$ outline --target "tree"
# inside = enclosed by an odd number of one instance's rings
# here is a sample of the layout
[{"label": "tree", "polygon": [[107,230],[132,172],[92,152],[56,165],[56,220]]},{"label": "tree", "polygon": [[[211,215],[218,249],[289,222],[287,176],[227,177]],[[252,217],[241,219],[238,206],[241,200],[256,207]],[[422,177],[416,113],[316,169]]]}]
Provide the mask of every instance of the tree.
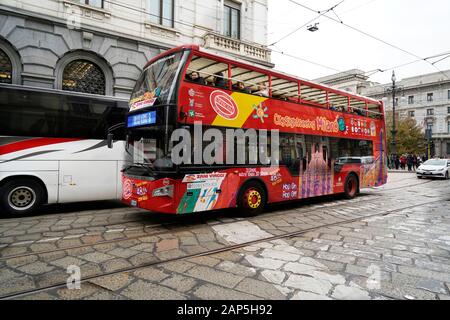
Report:
[{"label": "tree", "polygon": [[[397,133],[396,137],[397,145],[397,154],[401,155],[406,153],[421,154],[426,153],[426,142],[425,135],[422,131],[421,127],[417,125],[416,119],[410,117],[404,118],[399,117],[396,112],[396,127]],[[388,147],[388,154],[392,154],[392,144],[391,146],[392,138],[392,112],[388,112],[387,111],[385,120],[386,120],[387,141]]]}]

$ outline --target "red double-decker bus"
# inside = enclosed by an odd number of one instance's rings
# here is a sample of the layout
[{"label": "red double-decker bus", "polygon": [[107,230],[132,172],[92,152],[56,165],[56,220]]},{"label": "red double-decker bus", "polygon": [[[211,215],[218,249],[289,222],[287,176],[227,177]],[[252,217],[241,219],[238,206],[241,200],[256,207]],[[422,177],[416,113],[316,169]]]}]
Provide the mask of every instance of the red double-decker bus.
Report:
[{"label": "red double-decker bus", "polygon": [[[127,150],[133,157],[133,163],[123,171],[123,201],[132,206],[163,213],[181,214],[236,207],[249,216],[260,213],[266,204],[342,193],[348,198],[355,198],[361,188],[379,186],[387,182],[384,111],[382,102],[334,89],[282,73],[214,54],[194,45],[177,47],[156,57],[148,63],[136,85],[130,101],[127,122]],[[175,161],[174,154],[184,161]]]}]

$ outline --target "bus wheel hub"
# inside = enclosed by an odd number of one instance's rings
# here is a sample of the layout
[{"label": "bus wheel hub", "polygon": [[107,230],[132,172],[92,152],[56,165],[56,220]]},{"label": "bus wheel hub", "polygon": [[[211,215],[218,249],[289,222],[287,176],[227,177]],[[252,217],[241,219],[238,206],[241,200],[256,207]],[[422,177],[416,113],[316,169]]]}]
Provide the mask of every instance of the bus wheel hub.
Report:
[{"label": "bus wheel hub", "polygon": [[248,206],[253,209],[255,209],[259,207],[261,203],[262,199],[260,194],[258,191],[254,190],[249,190],[247,193],[246,197]]},{"label": "bus wheel hub", "polygon": [[25,210],[33,205],[36,198],[36,196],[33,190],[27,187],[19,187],[11,191],[8,197],[9,205],[17,210]]}]

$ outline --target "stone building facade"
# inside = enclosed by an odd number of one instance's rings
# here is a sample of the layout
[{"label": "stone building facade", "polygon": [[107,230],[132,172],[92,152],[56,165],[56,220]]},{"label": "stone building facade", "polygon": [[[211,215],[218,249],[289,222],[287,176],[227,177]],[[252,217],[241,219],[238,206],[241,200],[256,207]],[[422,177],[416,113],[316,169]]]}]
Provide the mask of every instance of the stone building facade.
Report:
[{"label": "stone building facade", "polygon": [[226,53],[266,66],[272,67],[270,51],[267,47],[267,0],[129,0],[2,0],[0,4],[0,82],[20,85],[87,92],[127,98],[146,62],[156,55],[174,46],[193,43],[203,46],[219,53]]},{"label": "stone building facade", "polygon": [[[450,70],[432,73],[403,79],[396,83],[402,90],[397,94],[396,101],[396,114],[401,117],[413,117],[423,129],[432,129],[432,139],[434,143],[434,149],[432,153],[437,156],[444,158],[450,158]],[[317,82],[321,82],[336,88],[349,91],[380,100],[384,101],[387,110],[392,110],[392,95],[387,93],[386,88],[392,87],[392,83],[381,84],[369,82],[368,77],[363,76],[363,72],[359,70],[348,70],[350,71],[314,80]]]}]

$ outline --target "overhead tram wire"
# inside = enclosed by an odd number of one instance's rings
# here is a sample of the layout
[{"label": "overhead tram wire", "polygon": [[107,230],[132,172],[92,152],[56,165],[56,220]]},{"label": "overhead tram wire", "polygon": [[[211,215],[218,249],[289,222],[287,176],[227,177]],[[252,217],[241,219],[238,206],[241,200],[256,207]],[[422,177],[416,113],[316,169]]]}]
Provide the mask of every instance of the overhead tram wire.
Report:
[{"label": "overhead tram wire", "polygon": [[309,24],[313,22],[329,12],[334,10],[334,8],[335,8],[344,2],[346,0],[343,0],[338,3],[330,8],[322,12],[321,11],[317,11],[317,12],[319,15],[311,20],[309,21],[282,37],[278,40],[268,46],[273,46],[280,42],[281,41],[289,37],[298,31],[305,27]]},{"label": "overhead tram wire", "polygon": [[315,62],[296,56],[286,53],[282,51],[277,51],[279,50],[272,49],[273,52],[279,53],[285,56],[287,56],[293,59],[299,60],[314,65],[327,69],[340,73],[345,73],[345,72],[332,67],[328,66]]},{"label": "overhead tram wire", "polygon": [[[117,6],[137,12],[160,18],[160,16],[159,15],[151,14],[149,11],[128,5],[124,4],[120,2],[108,0],[103,0],[104,2],[116,5]],[[344,72],[339,70],[316,62],[291,55],[285,53],[281,51],[272,50],[275,52],[281,53],[281,54],[289,56],[292,58],[297,59],[302,61],[334,71],[340,73],[346,73]],[[195,27],[195,25],[190,23],[184,22],[178,20],[166,18],[162,17],[164,18],[161,19],[169,21],[173,23],[177,23],[186,26],[191,27]],[[343,2],[344,0],[339,3],[336,6]]]},{"label": "overhead tram wire", "polygon": [[[282,51],[277,51],[272,49],[273,51],[292,58],[325,68],[337,72],[351,75],[350,73],[338,70],[338,69],[331,67],[309,60],[289,54]],[[140,13],[143,13],[152,16],[156,17],[161,18],[159,15],[155,15],[144,9],[139,8],[135,7],[116,1],[106,0],[102,0],[107,3],[108,3],[127,9]],[[196,25],[185,22],[173,19],[166,18],[162,17],[163,20],[169,21],[175,24],[175,23],[189,27],[194,27]],[[292,0],[288,0],[311,11],[317,12],[316,11]],[[326,17],[337,22],[340,22],[335,19],[324,15]],[[420,59],[415,61],[426,61],[425,59],[418,57]],[[442,73],[448,78],[441,70],[437,70]],[[389,70],[388,68],[384,70]],[[433,57],[428,57],[431,58]],[[412,63],[407,63],[410,64]]]},{"label": "overhead tram wire", "polygon": [[[390,67],[381,69],[377,69],[365,72],[367,73],[371,73],[371,75],[375,74],[378,72],[384,72],[400,68],[409,65],[419,62],[428,62],[428,60],[446,55],[448,56],[434,62],[432,63],[436,63],[450,57],[450,52],[446,52],[427,57],[422,59],[418,59],[404,63]],[[440,71],[441,73],[444,71]]]},{"label": "overhead tram wire", "polygon": [[[343,25],[355,31],[373,39],[398,50],[401,51],[418,59],[423,60],[427,62],[440,72],[447,78],[450,79],[450,77],[448,76],[441,70],[433,64],[425,59],[407,50],[401,48],[396,45],[390,43],[386,41],[368,33],[357,28],[349,25],[345,23],[341,20],[336,20],[336,19],[325,14],[323,16],[333,21]],[[313,12],[317,11],[307,6],[297,2],[293,0],[288,0],[291,2],[303,8]]]},{"label": "overhead tram wire", "polygon": [[448,55],[432,63],[434,65],[439,62],[444,60],[450,57],[450,54],[448,54]]},{"label": "overhead tram wire", "polygon": [[[369,77],[379,72],[384,73],[384,72],[400,68],[409,65],[419,62],[425,62],[430,59],[438,57],[445,55],[449,55],[446,58],[450,57],[450,52],[443,53],[432,56],[425,58],[418,59],[397,65],[381,69],[381,68],[374,69],[361,73]],[[287,53],[286,53],[279,48],[275,46],[278,50],[272,49],[272,51],[281,54],[290,58],[305,62],[314,65],[340,73],[350,75],[355,75],[355,73],[351,73],[347,71],[342,71],[332,67],[319,63],[303,58]],[[442,71],[439,72],[443,73]]]},{"label": "overhead tram wire", "polygon": [[[152,16],[156,17],[161,18],[159,15],[155,15],[144,9],[139,8],[128,5],[125,4],[117,1],[103,0],[104,2],[108,3],[127,9],[140,13],[143,13]],[[281,53],[281,54],[289,56],[292,58],[300,60],[317,66],[321,66],[321,67],[341,73],[346,73],[344,72],[339,70],[316,62],[291,55],[285,53],[281,51],[272,50],[275,52]],[[166,18],[162,17],[163,20],[165,20],[182,25],[190,27],[195,27],[195,25],[190,23],[184,22],[178,20]]]},{"label": "overhead tram wire", "polygon": [[[118,6],[127,9],[140,13],[144,13],[145,14],[156,17],[161,18],[159,15],[155,15],[144,9],[129,5],[116,1],[107,0],[103,0],[104,2]],[[282,51],[272,50],[275,52],[288,56],[292,58],[312,64],[318,66],[334,71],[339,73],[347,73],[346,72],[331,67],[309,60],[285,53]],[[163,20],[169,21],[175,24],[175,23],[190,27],[194,27],[196,25],[185,22],[173,19],[167,18],[162,17]],[[333,8],[334,8],[346,0],[344,0],[327,10],[328,11]]]}]

